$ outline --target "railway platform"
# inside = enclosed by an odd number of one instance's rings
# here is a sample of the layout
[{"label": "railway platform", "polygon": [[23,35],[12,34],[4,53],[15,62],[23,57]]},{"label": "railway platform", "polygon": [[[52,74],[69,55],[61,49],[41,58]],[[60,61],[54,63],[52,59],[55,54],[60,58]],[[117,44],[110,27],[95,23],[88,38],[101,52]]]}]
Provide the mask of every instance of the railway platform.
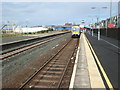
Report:
[{"label": "railway platform", "polygon": [[94,56],[93,56],[91,51],[90,44],[84,33],[82,33],[80,37],[80,41],[77,53],[74,67],[73,72],[71,79],[71,80],[69,88],[79,88],[77,89],[82,88],[105,88],[105,86],[99,71],[97,66],[95,60]]},{"label": "railway platform", "polygon": [[63,31],[51,31],[53,32],[43,33],[32,35],[29,34],[27,35],[16,36],[10,37],[2,37],[2,39],[1,42],[2,40],[1,44],[6,44],[18,42],[32,39],[40,37],[44,37],[57,34],[64,33]]},{"label": "railway platform", "polygon": [[[112,74],[108,75],[109,74],[104,71],[105,68],[102,62],[98,59],[101,53],[102,53],[102,58],[104,58],[105,66],[106,64],[107,68],[113,68],[113,69],[110,69],[111,72],[116,71],[118,70],[115,68],[113,67],[118,65],[117,64],[115,66],[115,59],[116,61],[117,59],[117,51],[119,48],[117,45],[115,40],[112,40],[107,37],[101,37],[101,40],[98,41],[96,36],[95,34],[93,38],[92,36],[88,34],[83,32],[80,37],[79,42],[78,50],[77,51],[76,58],[73,56],[72,56],[69,58],[73,57],[75,58],[75,62],[74,64],[72,76],[70,82],[70,86],[68,83],[68,85],[70,89],[74,89],[74,88],[79,90],[81,88],[103,88],[101,89],[108,88],[113,88],[112,84],[111,83],[112,80],[109,81],[109,79],[108,77]],[[106,63],[108,64],[109,60],[110,60],[114,61],[114,64],[112,61],[113,66],[107,66]],[[69,50],[69,52],[74,51],[69,49],[68,50],[64,50],[67,51]],[[115,75],[115,76],[117,80],[117,72]],[[109,53],[110,56],[106,56],[108,55],[106,54]],[[100,53],[97,53],[97,49],[99,52]],[[110,65],[111,65],[111,61],[109,64]],[[116,53],[116,55],[112,55]],[[73,60],[72,64],[73,66],[73,62],[74,62]],[[55,45],[58,46],[58,44]],[[60,47],[62,45],[61,43]],[[101,50],[103,52],[100,52]],[[17,62],[16,60],[15,64]],[[53,71],[56,72],[56,71],[57,70]],[[37,80],[34,81],[37,82]],[[57,60],[59,59],[54,59]],[[48,46],[50,46],[49,44]],[[71,47],[73,47],[72,45]],[[54,46],[53,48],[55,48]],[[115,48],[117,47],[117,49]],[[111,50],[111,54],[110,53]],[[62,55],[61,57],[63,57]],[[113,57],[109,57],[111,56]],[[111,89],[113,90],[115,89]],[[74,44],[75,46],[75,43]],[[104,49],[105,48],[107,49]],[[68,55],[68,52],[67,53]],[[114,79],[113,80],[114,82]]]},{"label": "railway platform", "polygon": [[[105,82],[105,84],[107,88],[111,88],[118,89],[120,85],[118,84],[120,84],[119,79],[119,56],[120,52],[119,51],[120,49],[119,44],[119,40],[114,38],[108,37],[101,35],[100,41],[99,39],[98,41],[97,34],[94,33],[93,37],[91,34],[85,33],[85,34],[87,38],[91,44],[92,48],[93,48],[95,53],[98,58],[98,60],[101,64],[101,66],[104,70],[104,72],[101,72],[102,75]],[[105,73],[104,75],[102,74]]]}]

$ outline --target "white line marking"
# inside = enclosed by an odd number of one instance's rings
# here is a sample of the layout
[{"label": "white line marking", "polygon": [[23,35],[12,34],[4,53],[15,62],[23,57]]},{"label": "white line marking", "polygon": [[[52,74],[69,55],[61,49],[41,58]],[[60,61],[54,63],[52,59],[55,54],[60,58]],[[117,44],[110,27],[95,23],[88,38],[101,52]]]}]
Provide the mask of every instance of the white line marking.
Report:
[{"label": "white line marking", "polygon": [[[74,85],[75,78],[77,67],[78,58],[80,49],[80,43],[78,49],[76,56],[76,58],[73,70],[72,76],[70,81],[69,90],[72,90]],[[81,37],[80,38],[81,40]]]},{"label": "white line marking", "polygon": [[120,49],[119,47],[103,39],[100,39],[111,45],[119,49]]},{"label": "white line marking", "polygon": [[85,37],[88,42],[88,44],[89,44],[94,55],[98,65],[99,66],[102,73],[105,79],[108,86],[110,90],[114,90],[112,85],[105,71],[104,70],[103,66],[101,65],[100,61],[97,56],[92,47],[89,41],[86,36]]},{"label": "white line marking", "polygon": [[[111,45],[119,49],[120,49],[119,47],[105,40],[101,38],[101,40],[102,40]],[[94,37],[98,37],[96,36],[94,35]]]},{"label": "white line marking", "polygon": [[69,89],[72,89],[74,85],[75,78],[77,67],[78,58],[80,47],[78,47],[78,49],[75,62],[73,70],[72,78],[71,79]]}]

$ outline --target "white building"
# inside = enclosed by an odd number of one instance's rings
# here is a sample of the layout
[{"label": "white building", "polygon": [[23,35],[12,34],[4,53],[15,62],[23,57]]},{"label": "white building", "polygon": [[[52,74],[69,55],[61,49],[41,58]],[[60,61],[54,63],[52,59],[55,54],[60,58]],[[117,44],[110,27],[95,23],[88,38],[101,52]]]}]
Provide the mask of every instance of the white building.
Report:
[{"label": "white building", "polygon": [[40,31],[44,30],[48,30],[48,28],[44,27],[35,27],[29,28],[31,27],[19,28],[19,27],[15,29],[14,32],[21,33],[27,33],[31,32],[31,33]]}]

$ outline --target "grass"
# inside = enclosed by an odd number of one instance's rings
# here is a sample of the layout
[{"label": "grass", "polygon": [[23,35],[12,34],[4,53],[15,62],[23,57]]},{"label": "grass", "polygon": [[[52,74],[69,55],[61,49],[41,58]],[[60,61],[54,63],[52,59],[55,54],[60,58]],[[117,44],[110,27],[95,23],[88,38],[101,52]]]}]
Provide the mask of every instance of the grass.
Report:
[{"label": "grass", "polygon": [[17,36],[21,36],[23,34],[17,33],[3,33],[5,34],[1,34],[0,37],[6,37]]},{"label": "grass", "polygon": [[17,36],[28,35],[35,34],[44,33],[48,33],[49,31],[53,31],[53,29],[47,29],[49,30],[44,30],[36,32],[23,33],[6,33],[0,34],[0,37],[6,37]]}]

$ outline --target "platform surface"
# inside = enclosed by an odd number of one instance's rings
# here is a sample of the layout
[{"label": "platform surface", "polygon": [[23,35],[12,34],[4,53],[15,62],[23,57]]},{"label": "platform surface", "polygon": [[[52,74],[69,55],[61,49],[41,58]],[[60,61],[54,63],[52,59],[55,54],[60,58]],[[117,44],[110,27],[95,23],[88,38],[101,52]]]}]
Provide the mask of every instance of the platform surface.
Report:
[{"label": "platform surface", "polygon": [[70,87],[68,88],[79,88],[77,89],[82,88],[105,88],[105,86],[102,78],[99,71],[94,58],[91,51],[86,38],[87,38],[85,34],[83,33],[82,33],[80,38],[78,51],[76,57],[75,66],[74,64],[73,74],[71,80]]}]

